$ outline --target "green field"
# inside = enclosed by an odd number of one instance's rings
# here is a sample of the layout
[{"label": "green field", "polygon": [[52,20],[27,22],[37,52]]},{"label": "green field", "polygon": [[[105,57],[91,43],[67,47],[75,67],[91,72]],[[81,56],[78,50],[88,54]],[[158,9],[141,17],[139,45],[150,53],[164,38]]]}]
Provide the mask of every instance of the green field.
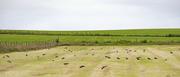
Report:
[{"label": "green field", "polygon": [[72,43],[74,38],[75,42],[80,43],[83,41],[92,42],[98,41],[100,43],[102,42],[102,38],[104,42],[109,41],[115,42],[117,41],[124,40],[131,41],[133,42],[137,40],[138,41],[144,40],[151,41],[161,41],[170,42],[171,40],[171,39],[175,42],[176,42],[180,41],[180,37],[128,37],[112,36],[53,36],[37,35],[16,35],[4,34],[0,34],[0,41],[7,41],[14,42],[12,41],[22,42],[37,41],[42,41],[53,40],[59,38],[59,41],[63,43]]},{"label": "green field", "polygon": [[[145,46],[141,45],[143,46],[61,46],[49,49],[38,50],[26,52],[16,52],[0,54],[0,77],[32,77],[36,76],[45,77],[180,77],[180,46],[178,45],[151,45]],[[141,57],[141,60],[137,60],[136,57]],[[105,58],[105,56],[107,56],[111,57],[111,59]],[[82,65],[86,66],[82,68],[78,68]],[[9,58],[7,57],[3,58],[3,56],[7,56],[8,54]],[[103,66],[107,66],[106,68],[102,69]],[[68,65],[64,65],[64,63],[69,63]],[[11,63],[7,62],[8,60],[12,62]],[[170,52],[171,50],[173,53],[172,55]],[[143,52],[143,50],[144,49],[147,51]],[[146,59],[149,57],[151,60]],[[66,57],[63,60],[62,57]],[[118,56],[121,59],[117,59]],[[154,59],[155,56],[158,59]],[[43,56],[42,54],[47,54]],[[28,56],[25,55],[28,54]]]},{"label": "green field", "polygon": [[43,33],[56,34],[60,34],[58,33],[65,34],[87,34],[85,33],[90,34],[88,33],[94,34],[98,34],[96,33],[100,34],[104,34],[117,35],[160,35],[175,34],[180,34],[180,29],[176,28],[178,29],[140,29],[124,30],[100,30],[84,31],[35,31],[29,30],[31,31],[23,30],[0,30],[0,32],[20,32],[33,33],[31,32],[36,33]]},{"label": "green field", "polygon": [[[111,45],[130,44],[145,44],[143,43],[150,44],[165,44],[179,44],[180,42],[180,29],[136,29],[134,30],[111,30],[93,31],[36,31],[18,30],[0,30],[0,44],[3,43],[3,46],[5,42],[11,43],[10,42],[24,43],[31,42],[45,41],[49,40],[53,41],[58,38],[59,38],[60,43],[85,43],[92,44]],[[165,35],[170,35],[168,34],[176,34],[173,36],[167,36]],[[97,35],[100,34],[109,34],[108,36],[104,35]],[[121,36],[116,36],[116,35],[120,35]],[[131,35],[135,35],[136,36],[131,36]],[[147,35],[149,36],[146,36]]]},{"label": "green field", "polygon": [[122,40],[133,41],[137,41],[135,40],[139,41],[143,40],[152,41],[163,41],[168,42],[166,41],[170,42],[172,38],[174,42],[176,42],[180,41],[180,37],[118,37],[102,36],[97,36],[99,37],[95,36],[47,36],[31,35],[10,35],[4,34],[6,35],[1,34],[0,37],[1,37],[0,41],[6,41],[15,42],[13,41],[22,42],[37,41],[42,41],[53,40],[57,38],[59,38],[59,41],[63,43],[72,43],[74,38],[76,43],[81,43],[83,41],[92,42],[99,41],[97,42],[101,43],[103,38],[103,42],[110,41],[114,42]]},{"label": "green field", "polygon": [[[134,30],[114,30],[92,31],[38,31],[16,30],[0,30],[0,77],[32,77],[36,76],[45,77],[180,77],[180,29],[138,29]],[[53,42],[58,38],[59,38],[59,42]],[[75,46],[77,45],[88,45],[86,46]],[[83,65],[86,67],[81,68],[79,67]],[[138,61],[137,57],[142,57]],[[61,45],[70,45],[68,46],[59,46]],[[104,57],[106,56],[110,57],[110,59]],[[69,63],[68,65],[64,65],[64,63]],[[144,48],[147,51],[143,52]],[[170,51],[174,52],[171,55]],[[103,66],[107,66],[103,69],[102,68]],[[53,46],[55,48],[49,48]],[[152,59],[150,61],[148,57]],[[155,56],[158,59],[154,59]],[[102,34],[109,34],[105,35]],[[176,34],[172,35],[169,34]],[[63,59],[61,58],[66,57]]]}]

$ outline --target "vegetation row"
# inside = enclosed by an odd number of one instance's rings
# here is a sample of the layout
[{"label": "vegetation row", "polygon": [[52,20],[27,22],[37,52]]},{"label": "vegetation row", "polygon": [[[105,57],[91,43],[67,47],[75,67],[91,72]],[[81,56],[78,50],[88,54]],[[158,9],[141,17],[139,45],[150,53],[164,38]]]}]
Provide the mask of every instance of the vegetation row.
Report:
[{"label": "vegetation row", "polygon": [[143,34],[145,35],[133,34],[134,35],[130,34],[125,35],[127,34],[115,34],[103,33],[105,34],[97,33],[49,33],[47,30],[47,32],[33,31],[6,31],[0,30],[0,34],[12,34],[27,35],[41,35],[56,36],[122,36],[127,37],[125,36],[130,37],[180,37],[180,34],[173,34],[169,33],[171,34],[161,35],[157,34],[155,35],[151,35]]},{"label": "vegetation row", "polygon": [[20,42],[14,42],[4,41],[0,41],[0,52],[3,53],[18,51],[23,51],[32,50],[46,48],[58,46],[65,46],[69,45],[67,46],[78,45],[87,45],[85,46],[90,45],[90,46],[97,45],[179,45],[180,43],[180,41],[175,41],[177,42],[173,41],[150,41],[148,42],[147,40],[135,41],[120,40],[114,41],[103,41],[103,39],[100,43],[100,41],[96,41],[94,42],[88,41],[76,42],[74,41],[70,43],[64,43],[60,42],[59,37],[58,39],[45,41],[38,41],[24,42],[18,43]]}]

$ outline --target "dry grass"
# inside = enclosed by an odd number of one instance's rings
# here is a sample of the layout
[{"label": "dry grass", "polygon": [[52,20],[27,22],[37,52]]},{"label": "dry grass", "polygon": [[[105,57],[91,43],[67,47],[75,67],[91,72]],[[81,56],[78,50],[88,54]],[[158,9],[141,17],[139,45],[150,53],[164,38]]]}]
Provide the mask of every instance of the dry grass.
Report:
[{"label": "dry grass", "polygon": [[3,53],[7,53],[17,51],[21,51],[34,50],[45,48],[51,47],[55,47],[57,45],[54,43],[50,43],[52,44],[44,44],[36,45],[22,46],[24,45],[20,46],[0,46],[0,52]]},{"label": "dry grass", "polygon": [[[179,77],[180,75],[180,52],[179,54],[180,50],[179,51],[180,46],[176,45],[168,46],[167,47],[154,45],[151,45],[147,46],[141,46],[141,48],[138,46],[61,46],[49,49],[45,49],[26,52],[17,52],[0,54],[0,77],[32,77],[36,76],[49,77]],[[143,60],[136,60],[137,56],[141,56]],[[133,50],[128,53],[124,50],[126,49]],[[11,56],[8,58],[4,58],[2,57],[6,55],[7,55]],[[107,56],[111,57],[111,59],[108,59],[104,57]],[[82,65],[86,66],[83,68],[78,68]],[[104,69],[100,69],[104,66],[108,66]],[[148,60],[147,57],[149,57],[153,60]],[[9,60],[13,63],[8,63],[7,60]],[[69,63],[68,65],[64,65],[64,63]],[[143,52],[143,49],[147,50],[145,51],[147,52]],[[170,53],[170,51],[173,51],[173,54]],[[157,57],[158,59],[154,59],[152,58]],[[120,60],[116,59],[118,56]],[[167,61],[163,60],[165,59],[169,59]],[[134,52],[135,49],[138,52]],[[59,56],[56,59],[55,56]],[[62,60],[62,57],[66,58]],[[127,56],[128,60],[125,59]],[[42,54],[47,54],[43,56]],[[119,51],[118,53],[115,51]],[[25,55],[28,54],[28,56]],[[94,50],[91,49],[93,48]]]}]

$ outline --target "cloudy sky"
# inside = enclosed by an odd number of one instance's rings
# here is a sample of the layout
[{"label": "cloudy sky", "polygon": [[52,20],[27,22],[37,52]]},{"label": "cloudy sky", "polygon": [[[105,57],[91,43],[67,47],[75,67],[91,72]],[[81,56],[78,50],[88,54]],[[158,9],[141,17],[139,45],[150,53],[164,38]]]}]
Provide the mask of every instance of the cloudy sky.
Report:
[{"label": "cloudy sky", "polygon": [[133,29],[156,28],[180,28],[180,0],[0,0],[0,29],[6,29],[29,30],[98,30],[119,29]]}]

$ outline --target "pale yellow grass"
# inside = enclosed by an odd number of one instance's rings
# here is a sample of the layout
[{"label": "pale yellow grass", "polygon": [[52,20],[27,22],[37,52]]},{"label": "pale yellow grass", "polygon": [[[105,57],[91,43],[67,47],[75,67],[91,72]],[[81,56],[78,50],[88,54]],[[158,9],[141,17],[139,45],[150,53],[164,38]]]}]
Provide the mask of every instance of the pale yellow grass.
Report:
[{"label": "pale yellow grass", "polygon": [[[176,45],[168,45],[167,47],[163,46],[153,45],[148,45],[146,46],[92,46],[62,46],[54,48],[49,49],[38,50],[26,52],[16,52],[12,53],[0,54],[0,77],[55,77],[180,77],[180,49],[179,51],[180,46]],[[2,57],[9,54],[10,58],[4,58]],[[136,57],[140,57],[138,56],[142,57],[142,60],[137,60]],[[131,50],[133,50],[128,53],[127,53],[126,49]],[[104,57],[107,56],[111,57],[111,59],[108,59]],[[83,68],[78,68],[82,65],[86,66]],[[108,66],[106,68],[102,69],[100,69],[104,66]],[[149,57],[153,60],[147,60],[148,56]],[[7,60],[9,60],[13,63],[8,63]],[[69,63],[68,65],[64,65],[64,63]],[[143,49],[147,50],[145,51],[147,52],[143,52]],[[172,53],[174,54],[170,54],[170,51],[174,52]],[[154,57],[155,57],[159,58],[155,60]],[[47,54],[45,56],[41,55],[43,54]],[[119,61],[117,58],[118,56],[120,59]],[[167,61],[163,60],[165,59],[169,59]],[[55,56],[59,56],[56,59]],[[62,57],[66,58],[62,60]],[[127,56],[128,60],[125,59]],[[118,53],[115,51],[119,51]],[[28,56],[24,55],[28,54]],[[136,52],[133,51],[136,50]],[[91,49],[93,48],[94,50]]]}]

